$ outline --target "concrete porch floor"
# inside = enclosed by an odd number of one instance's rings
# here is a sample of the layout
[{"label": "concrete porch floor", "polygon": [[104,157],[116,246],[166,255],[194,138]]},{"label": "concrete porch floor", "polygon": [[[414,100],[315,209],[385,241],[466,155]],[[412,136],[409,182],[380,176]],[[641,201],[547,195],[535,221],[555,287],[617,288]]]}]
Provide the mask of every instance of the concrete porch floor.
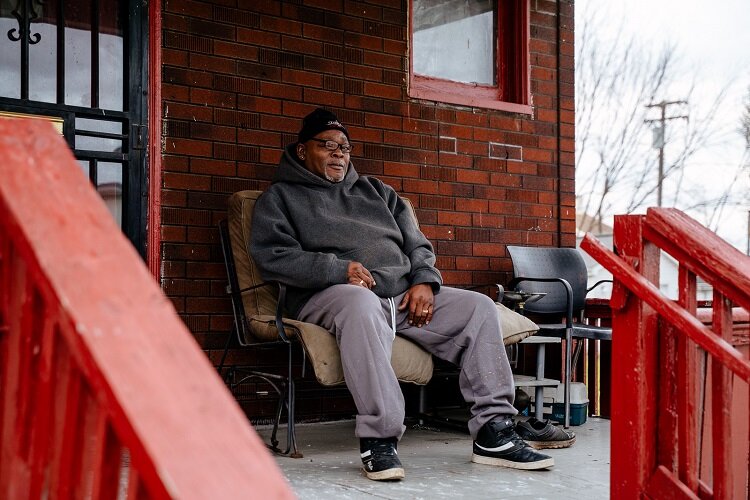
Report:
[{"label": "concrete porch floor", "polygon": [[[297,435],[304,458],[298,459],[276,456],[277,462],[294,491],[300,499],[322,500],[376,498],[381,499],[481,499],[604,499],[609,497],[610,421],[605,419],[589,418],[583,425],[570,428],[578,435],[576,443],[567,449],[545,451],[556,460],[552,470],[532,472],[493,467],[471,463],[471,440],[470,435],[443,428],[409,428],[399,444],[399,455],[406,471],[406,478],[399,482],[377,482],[366,479],[360,472],[358,441],[354,436],[354,421],[347,421],[330,423],[298,424]],[[270,435],[271,427],[260,427],[257,432],[266,440]],[[285,443],[285,434],[280,441]]]}]

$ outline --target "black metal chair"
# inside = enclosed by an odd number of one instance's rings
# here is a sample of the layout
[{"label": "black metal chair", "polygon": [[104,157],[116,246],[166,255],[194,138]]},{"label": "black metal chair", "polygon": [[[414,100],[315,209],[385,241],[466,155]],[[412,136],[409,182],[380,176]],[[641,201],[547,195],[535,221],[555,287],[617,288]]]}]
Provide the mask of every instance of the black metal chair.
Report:
[{"label": "black metal chair", "polygon": [[574,361],[572,353],[572,339],[612,340],[612,328],[584,324],[579,321],[585,305],[586,295],[589,291],[607,280],[599,281],[590,288],[586,288],[588,279],[586,265],[580,252],[574,248],[557,248],[508,246],[507,249],[512,261],[514,276],[508,286],[505,298],[523,302],[524,313],[533,313],[539,328],[538,336],[559,337],[565,339],[564,400],[564,426],[569,428],[570,416],[570,389],[572,370],[576,363],[582,344],[577,347]]}]

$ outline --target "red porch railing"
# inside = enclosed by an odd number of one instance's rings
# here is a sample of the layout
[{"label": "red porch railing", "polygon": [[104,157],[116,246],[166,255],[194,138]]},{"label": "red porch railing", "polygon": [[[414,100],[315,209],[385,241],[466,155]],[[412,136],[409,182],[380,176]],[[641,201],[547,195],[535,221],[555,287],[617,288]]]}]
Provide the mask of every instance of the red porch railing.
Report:
[{"label": "red porch railing", "polygon": [[45,123],[0,119],[0,362],[0,498],[250,498],[289,498],[293,496],[272,458],[130,244],[125,239],[61,139]]},{"label": "red porch railing", "polygon": [[[733,428],[731,416],[733,396],[736,401],[750,379],[750,361],[730,344],[732,332],[732,302],[750,311],[750,260],[697,222],[676,209],[650,209],[646,216],[616,216],[614,242],[617,256],[588,234],[580,246],[614,275],[615,285],[611,302],[613,311],[612,412],[611,498],[748,498],[748,401],[735,410],[744,413],[743,429]],[[679,299],[676,303],[663,296],[654,283],[658,283],[659,249],[663,249],[679,261]],[[712,285],[714,289],[712,327],[705,326],[696,316],[696,274]],[[704,401],[712,402],[704,408]]]}]

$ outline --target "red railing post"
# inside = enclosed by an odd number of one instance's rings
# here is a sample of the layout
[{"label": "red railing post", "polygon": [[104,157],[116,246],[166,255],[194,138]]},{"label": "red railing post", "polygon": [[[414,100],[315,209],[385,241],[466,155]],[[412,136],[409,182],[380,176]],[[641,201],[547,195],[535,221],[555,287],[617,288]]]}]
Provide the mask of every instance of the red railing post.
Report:
[{"label": "red railing post", "polygon": [[[739,448],[747,443],[745,421],[734,419],[737,428],[732,428],[732,402],[740,404],[743,396],[733,389],[734,376],[746,384],[750,382],[750,361],[732,344],[733,318],[732,302],[750,311],[750,259],[676,209],[650,209],[644,221],[642,217],[616,217],[614,243],[619,257],[590,235],[584,237],[580,246],[613,274],[615,285],[611,301],[613,312],[613,377],[612,454],[611,477],[613,498],[714,498],[719,499],[747,497],[748,448]],[[679,261],[679,303],[664,296],[654,284],[653,268],[657,263],[650,250],[651,246],[660,248]],[[712,318],[702,322],[696,315],[697,276],[711,284],[714,290]],[[702,392],[713,402],[705,409],[698,390],[702,374],[698,348],[710,356],[711,385]],[[648,304],[659,317],[660,333],[653,331],[649,310],[643,304]],[[704,442],[703,422],[711,421],[709,439]],[[658,358],[665,365],[658,371],[651,366]],[[677,353],[674,348],[674,334],[679,338]]]},{"label": "red railing post", "polygon": [[[635,296],[617,297],[617,293],[626,294],[625,289],[615,280],[612,302],[623,307],[613,309],[613,342],[612,349],[617,355],[612,357],[612,372],[619,382],[612,386],[612,436],[628,436],[629,439],[613,440],[611,452],[611,468],[619,472],[611,478],[611,498],[631,499],[639,498],[656,466],[656,411],[658,351],[657,346],[657,316],[651,308]],[[643,216],[625,216],[616,218],[614,230],[614,244],[620,256],[633,263],[644,277],[658,283],[658,250],[643,239]]]},{"label": "red railing post", "polygon": [[0,364],[0,498],[182,498],[290,498],[294,497],[277,466],[222,381],[107,210],[62,139],[46,123],[0,119]]},{"label": "red railing post", "polygon": [[[733,373],[717,359],[712,359],[712,382],[714,387],[712,391],[712,420],[713,464],[713,485],[714,499],[721,500],[733,498],[734,489],[732,460],[731,403],[733,380]],[[732,327],[731,302],[715,289],[713,299],[713,328],[726,342],[731,343]]]},{"label": "red railing post", "polygon": [[[676,366],[678,375],[677,381],[678,449],[678,472],[680,480],[693,492],[697,492],[699,483],[697,437],[699,432],[698,421],[698,356],[696,344],[683,334],[678,337],[678,354]],[[697,290],[696,275],[681,264],[678,273],[679,301],[681,306],[693,315],[697,314]],[[675,449],[673,444],[670,448]]]}]

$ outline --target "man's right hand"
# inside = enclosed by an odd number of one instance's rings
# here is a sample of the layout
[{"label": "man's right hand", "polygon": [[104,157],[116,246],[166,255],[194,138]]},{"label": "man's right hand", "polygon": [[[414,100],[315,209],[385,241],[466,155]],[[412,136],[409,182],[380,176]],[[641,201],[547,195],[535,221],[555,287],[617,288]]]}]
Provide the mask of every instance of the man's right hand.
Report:
[{"label": "man's right hand", "polygon": [[372,289],[376,284],[374,279],[370,273],[360,262],[352,261],[348,266],[347,275],[348,283],[359,286],[361,286]]}]

